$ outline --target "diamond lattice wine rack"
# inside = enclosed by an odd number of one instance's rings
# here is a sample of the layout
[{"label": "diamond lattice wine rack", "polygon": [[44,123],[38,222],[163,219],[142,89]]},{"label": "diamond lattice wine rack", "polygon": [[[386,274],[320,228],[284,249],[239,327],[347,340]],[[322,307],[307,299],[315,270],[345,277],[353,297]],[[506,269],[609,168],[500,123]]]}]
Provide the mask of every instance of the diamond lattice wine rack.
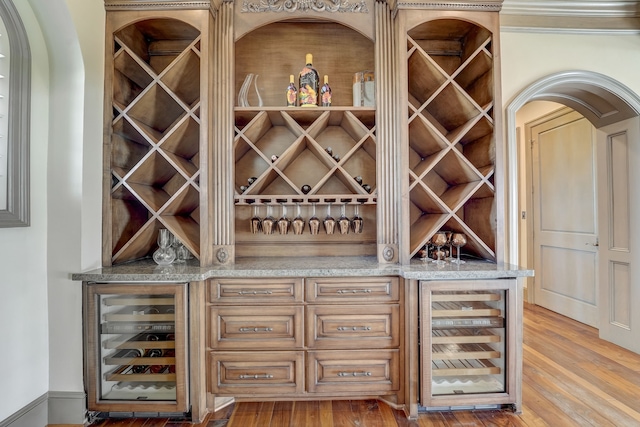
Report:
[{"label": "diamond lattice wine rack", "polygon": [[410,255],[414,256],[438,230],[451,230],[464,233],[469,237],[464,251],[482,258],[496,260],[495,188],[494,181],[495,162],[493,57],[492,52],[492,36],[489,31],[468,21],[449,19],[440,19],[421,24],[407,32],[408,113],[410,228]]},{"label": "diamond lattice wine rack", "polygon": [[114,264],[149,256],[156,247],[157,229],[167,228],[198,258],[200,253],[199,206],[200,83],[200,31],[177,19],[160,18],[136,22],[114,32],[111,139],[106,142],[111,180],[108,213],[111,217],[110,242],[110,253],[105,255],[105,264]]}]

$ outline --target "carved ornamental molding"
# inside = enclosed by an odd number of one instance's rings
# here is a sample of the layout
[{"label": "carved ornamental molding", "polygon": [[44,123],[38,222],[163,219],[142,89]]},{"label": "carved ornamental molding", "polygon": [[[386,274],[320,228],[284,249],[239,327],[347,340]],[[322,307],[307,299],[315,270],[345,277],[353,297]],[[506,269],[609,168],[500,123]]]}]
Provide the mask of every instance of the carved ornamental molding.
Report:
[{"label": "carved ornamental molding", "polygon": [[347,0],[260,0],[256,3],[249,0],[244,0],[241,11],[243,13],[256,13],[273,12],[277,13],[284,12],[294,12],[298,11],[305,12],[309,11],[318,12],[328,12],[333,13],[337,12],[344,13],[370,13],[365,0],[361,0],[355,3],[351,3]]}]

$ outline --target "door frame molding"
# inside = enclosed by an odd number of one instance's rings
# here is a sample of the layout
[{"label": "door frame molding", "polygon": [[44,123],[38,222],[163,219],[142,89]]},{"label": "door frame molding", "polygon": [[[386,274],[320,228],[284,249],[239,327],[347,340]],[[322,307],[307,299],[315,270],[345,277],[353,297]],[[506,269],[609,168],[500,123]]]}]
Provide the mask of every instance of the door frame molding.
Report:
[{"label": "door frame molding", "polygon": [[[518,160],[518,142],[516,126],[516,112],[528,102],[536,100],[553,101],[570,107],[579,112],[592,122],[596,128],[640,115],[640,96],[623,84],[605,75],[591,71],[577,70],[570,70],[549,75],[535,82],[520,92],[506,107],[505,134],[506,138],[505,163],[505,184],[506,200],[505,235],[507,243],[504,254],[506,263],[518,264],[519,258],[518,238],[520,225],[518,199],[519,195],[518,178],[520,174]],[[602,111],[602,104],[609,104],[612,108],[608,111]],[[576,96],[576,87],[580,89],[583,96]]]}]

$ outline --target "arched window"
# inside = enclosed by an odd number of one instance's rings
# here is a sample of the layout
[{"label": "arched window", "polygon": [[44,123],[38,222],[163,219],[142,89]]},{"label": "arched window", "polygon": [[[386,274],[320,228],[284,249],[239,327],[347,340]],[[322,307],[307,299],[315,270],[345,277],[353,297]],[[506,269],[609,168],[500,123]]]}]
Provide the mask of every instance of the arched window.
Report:
[{"label": "arched window", "polygon": [[31,59],[27,35],[18,13],[11,0],[0,0],[0,144],[0,227],[9,227],[28,226],[30,218],[29,205],[29,134]]}]

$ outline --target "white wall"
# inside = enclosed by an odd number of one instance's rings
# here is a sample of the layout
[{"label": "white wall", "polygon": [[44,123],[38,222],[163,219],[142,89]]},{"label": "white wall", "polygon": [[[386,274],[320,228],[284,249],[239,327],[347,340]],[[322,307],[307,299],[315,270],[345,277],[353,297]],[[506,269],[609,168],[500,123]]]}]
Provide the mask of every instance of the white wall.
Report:
[{"label": "white wall", "polygon": [[564,70],[588,70],[607,75],[624,84],[636,92],[640,93],[640,81],[637,77],[637,70],[640,63],[640,35],[605,35],[557,34],[501,32],[502,61],[502,83],[503,106],[507,106],[509,102],[525,88],[541,78]]},{"label": "white wall", "polygon": [[[0,302],[0,341],[3,349],[0,353],[0,365],[6,368],[2,376],[0,391],[0,420],[5,419],[48,391],[63,392],[83,392],[82,357],[81,288],[79,283],[70,281],[70,273],[98,266],[101,252],[101,171],[104,23],[104,4],[102,0],[28,0],[14,2],[25,24],[32,52],[31,209],[31,228],[0,229],[0,287],[3,292]],[[78,414],[70,414],[71,419],[76,421]]]},{"label": "white wall", "polygon": [[0,228],[0,326],[0,364],[3,368],[0,384],[0,420],[4,419],[48,391],[48,374],[49,352],[47,293],[47,207],[46,203],[48,187],[47,181],[48,121],[49,110],[48,99],[49,86],[47,53],[44,40],[35,17],[28,3],[17,1],[15,5],[22,18],[29,40],[32,56],[31,146],[30,155],[30,180],[31,226],[24,228]]}]

